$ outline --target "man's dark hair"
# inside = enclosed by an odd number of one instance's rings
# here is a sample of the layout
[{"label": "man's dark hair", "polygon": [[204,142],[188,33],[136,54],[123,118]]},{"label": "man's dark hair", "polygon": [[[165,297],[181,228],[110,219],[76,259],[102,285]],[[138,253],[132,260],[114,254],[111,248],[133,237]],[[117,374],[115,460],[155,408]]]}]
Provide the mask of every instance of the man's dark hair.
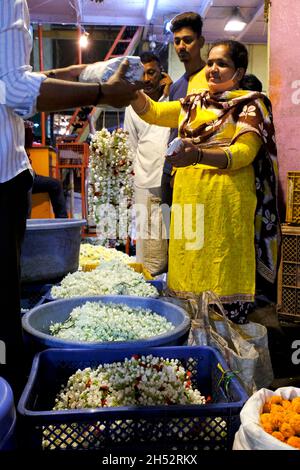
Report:
[{"label": "man's dark hair", "polygon": [[262,92],[262,90],[263,86],[261,81],[253,74],[245,74],[241,81],[239,85],[240,87],[240,89],[254,91]]},{"label": "man's dark hair", "polygon": [[238,68],[244,68],[246,71],[248,64],[248,52],[245,46],[241,42],[233,40],[223,39],[225,40],[219,40],[213,43],[208,53],[209,54],[212,49],[217,46],[225,46],[228,48],[230,57],[234,63],[235,67]]},{"label": "man's dark hair", "polygon": [[158,63],[159,66],[161,66],[160,60],[158,56],[152,52],[150,51],[144,51],[140,56],[141,62],[144,64],[154,61]]},{"label": "man's dark hair", "polygon": [[171,24],[170,29],[172,33],[176,32],[181,29],[185,27],[188,27],[192,29],[197,35],[199,38],[202,34],[202,29],[203,23],[202,19],[200,15],[194,12],[184,12],[177,15],[171,20]]}]

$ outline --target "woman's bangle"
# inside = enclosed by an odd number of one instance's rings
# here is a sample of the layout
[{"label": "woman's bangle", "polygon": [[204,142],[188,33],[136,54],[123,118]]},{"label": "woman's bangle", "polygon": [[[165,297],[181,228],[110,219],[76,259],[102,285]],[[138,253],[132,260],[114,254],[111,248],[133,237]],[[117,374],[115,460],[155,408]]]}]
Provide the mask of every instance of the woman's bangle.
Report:
[{"label": "woman's bangle", "polygon": [[222,149],[224,152],[226,156],[227,160],[227,164],[226,169],[230,168],[231,167],[232,157],[231,153],[229,149],[226,149],[222,148]]},{"label": "woman's bangle", "polygon": [[197,152],[197,157],[196,161],[191,165],[195,165],[201,163],[201,162],[203,158],[203,152],[202,148],[198,147]]},{"label": "woman's bangle", "polygon": [[[133,108],[138,115],[142,115],[146,113],[148,111],[149,107],[149,102],[148,98],[145,93],[139,93],[138,95],[139,97],[135,106],[132,102]],[[144,101],[142,104],[137,102],[142,100],[141,99],[145,100]]]}]

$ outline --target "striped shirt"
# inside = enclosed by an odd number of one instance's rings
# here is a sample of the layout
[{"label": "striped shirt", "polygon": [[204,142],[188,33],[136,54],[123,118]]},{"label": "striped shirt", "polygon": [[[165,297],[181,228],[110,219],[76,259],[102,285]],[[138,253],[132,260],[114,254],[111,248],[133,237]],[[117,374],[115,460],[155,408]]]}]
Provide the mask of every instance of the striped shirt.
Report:
[{"label": "striped shirt", "polygon": [[6,182],[25,170],[31,167],[24,148],[24,125],[23,120],[36,113],[36,102],[42,81],[47,77],[42,74],[33,73],[29,64],[32,45],[32,40],[29,30],[29,14],[26,0],[0,0],[0,183]]}]

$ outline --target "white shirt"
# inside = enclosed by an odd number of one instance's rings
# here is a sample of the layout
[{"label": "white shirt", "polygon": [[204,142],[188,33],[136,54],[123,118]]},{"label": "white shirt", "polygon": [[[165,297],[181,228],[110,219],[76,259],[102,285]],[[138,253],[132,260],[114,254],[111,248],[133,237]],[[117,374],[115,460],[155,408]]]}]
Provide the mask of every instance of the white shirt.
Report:
[{"label": "white shirt", "polygon": [[[134,168],[134,182],[137,187],[142,188],[153,188],[161,186],[161,179],[163,166],[167,148],[168,141],[170,133],[170,128],[162,127],[155,125],[151,125],[143,121],[135,112],[130,105],[125,112],[124,128],[129,134],[129,141],[135,153]],[[165,101],[168,99],[162,96],[159,101]]]},{"label": "white shirt", "polygon": [[23,120],[36,113],[36,102],[42,81],[47,77],[42,74],[33,73],[29,64],[32,45],[32,40],[29,30],[30,21],[26,0],[0,0],[0,183],[6,182],[25,170],[31,167],[24,148],[24,125]]}]

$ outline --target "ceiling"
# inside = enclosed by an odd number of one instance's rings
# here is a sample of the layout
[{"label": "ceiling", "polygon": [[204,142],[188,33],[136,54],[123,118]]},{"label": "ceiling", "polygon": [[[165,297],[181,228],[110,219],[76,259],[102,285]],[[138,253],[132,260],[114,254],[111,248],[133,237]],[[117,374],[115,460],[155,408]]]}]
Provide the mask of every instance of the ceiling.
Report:
[{"label": "ceiling", "polygon": [[[207,42],[226,37],[238,39],[246,43],[267,43],[267,27],[264,21],[264,0],[189,0],[185,9],[184,4],[183,0],[156,0],[156,4],[151,22],[152,26],[146,20],[145,16],[147,0],[27,0],[29,7],[32,21],[43,23],[60,23],[73,24],[80,23],[84,25],[141,25],[146,27],[144,37],[149,30],[155,34],[158,41],[164,41],[163,29],[164,21],[185,10],[198,12],[204,19],[203,34]],[[242,14],[248,24],[242,33],[238,33],[234,36],[224,31],[225,24],[234,6],[239,6]]]}]

